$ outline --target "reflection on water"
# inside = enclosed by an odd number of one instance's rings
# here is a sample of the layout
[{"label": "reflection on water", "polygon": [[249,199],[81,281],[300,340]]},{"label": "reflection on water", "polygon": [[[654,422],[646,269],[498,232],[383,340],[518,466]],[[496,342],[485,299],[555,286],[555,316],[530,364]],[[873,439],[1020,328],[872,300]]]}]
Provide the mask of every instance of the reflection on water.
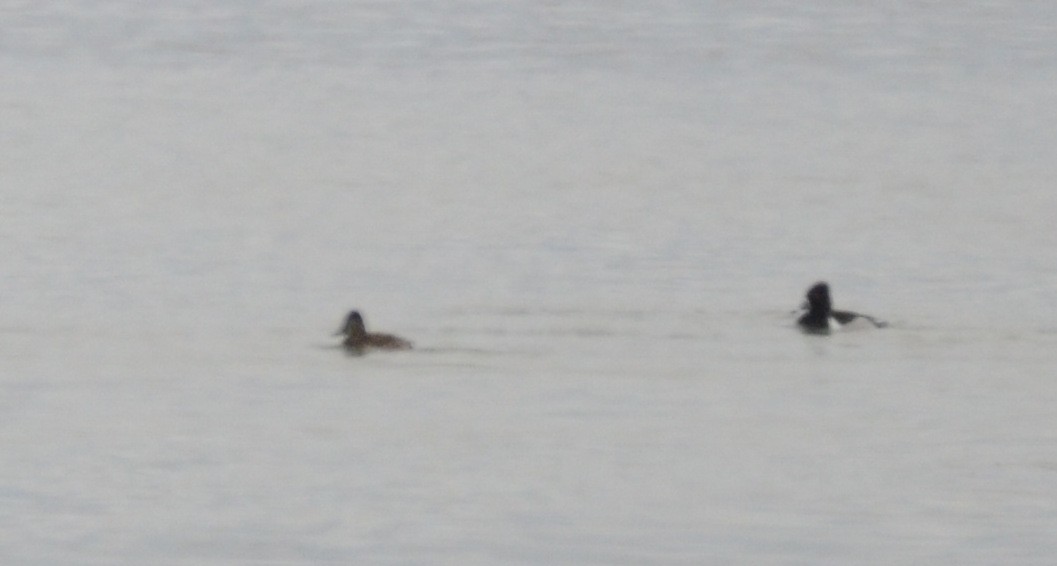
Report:
[{"label": "reflection on water", "polygon": [[[1057,117],[1052,100],[1055,11],[997,4],[848,6],[442,2],[337,3],[177,2],[155,6],[89,1],[8,7],[0,52],[5,77],[0,251],[7,266],[0,309],[0,426],[6,461],[0,476],[5,557],[16,563],[266,561],[526,563],[862,562],[1044,563],[1055,553],[1052,425],[1057,232],[1052,231]],[[822,337],[801,335],[792,315],[807,285],[822,278],[840,289],[839,301],[889,320],[891,328]],[[351,306],[369,313],[372,324],[413,340],[415,350],[346,357],[329,333]]]}]

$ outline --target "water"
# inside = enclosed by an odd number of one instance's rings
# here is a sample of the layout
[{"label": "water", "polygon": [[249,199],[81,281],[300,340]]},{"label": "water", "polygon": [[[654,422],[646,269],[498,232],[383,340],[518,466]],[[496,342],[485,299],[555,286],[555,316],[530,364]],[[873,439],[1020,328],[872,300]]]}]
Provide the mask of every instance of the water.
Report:
[{"label": "water", "polygon": [[[273,563],[644,564],[1051,563],[1057,552],[1057,437],[1054,433],[1057,259],[1055,219],[1057,9],[1009,3],[786,6],[781,4],[392,2],[169,2],[163,6],[87,0],[60,4],[13,3],[3,10],[0,250],[6,265],[0,311],[0,554],[8,563]],[[789,313],[818,278],[830,280],[837,305],[889,319],[890,329],[820,338],[798,334]],[[414,339],[414,352],[347,358],[329,335],[352,306],[363,310],[370,326]]]}]

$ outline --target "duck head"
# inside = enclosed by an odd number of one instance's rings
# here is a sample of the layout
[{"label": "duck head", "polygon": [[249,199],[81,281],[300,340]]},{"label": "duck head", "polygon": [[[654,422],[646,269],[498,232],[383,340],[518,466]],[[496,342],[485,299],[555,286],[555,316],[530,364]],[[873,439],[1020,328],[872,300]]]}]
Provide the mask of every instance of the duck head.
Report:
[{"label": "duck head", "polygon": [[355,310],[351,310],[347,316],[343,327],[336,332],[334,336],[351,336],[355,337],[362,336],[366,334],[365,324],[363,318],[359,312]]},{"label": "duck head", "polygon": [[829,312],[832,307],[828,284],[824,282],[818,282],[809,289],[806,295],[806,302],[803,307],[815,312]]}]

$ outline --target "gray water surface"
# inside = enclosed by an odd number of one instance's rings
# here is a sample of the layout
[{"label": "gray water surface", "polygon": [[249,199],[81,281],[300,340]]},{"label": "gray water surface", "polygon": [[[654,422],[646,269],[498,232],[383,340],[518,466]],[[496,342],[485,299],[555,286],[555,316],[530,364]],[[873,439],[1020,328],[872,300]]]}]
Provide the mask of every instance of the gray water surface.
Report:
[{"label": "gray water surface", "polygon": [[[851,4],[798,7],[781,3],[445,2],[83,2],[16,3],[1,10],[0,253],[4,260],[0,324],[0,557],[10,564],[929,564],[1051,564],[1057,556],[1057,191],[1057,8],[1006,2]],[[811,282],[829,280],[837,305],[888,319],[888,329],[811,338],[796,331],[792,313]],[[350,307],[364,311],[369,326],[413,339],[416,351],[347,357],[330,336]]]}]

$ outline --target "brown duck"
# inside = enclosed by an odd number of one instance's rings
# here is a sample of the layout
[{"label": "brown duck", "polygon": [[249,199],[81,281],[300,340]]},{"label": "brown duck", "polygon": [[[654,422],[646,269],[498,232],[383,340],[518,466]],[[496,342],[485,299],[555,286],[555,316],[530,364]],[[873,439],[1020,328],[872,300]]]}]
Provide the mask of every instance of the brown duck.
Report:
[{"label": "brown duck", "polygon": [[367,332],[363,318],[358,311],[352,310],[348,315],[343,327],[334,335],[344,335],[342,344],[348,350],[355,353],[364,353],[367,349],[397,350],[406,350],[412,348],[412,343],[404,338],[389,334]]}]

